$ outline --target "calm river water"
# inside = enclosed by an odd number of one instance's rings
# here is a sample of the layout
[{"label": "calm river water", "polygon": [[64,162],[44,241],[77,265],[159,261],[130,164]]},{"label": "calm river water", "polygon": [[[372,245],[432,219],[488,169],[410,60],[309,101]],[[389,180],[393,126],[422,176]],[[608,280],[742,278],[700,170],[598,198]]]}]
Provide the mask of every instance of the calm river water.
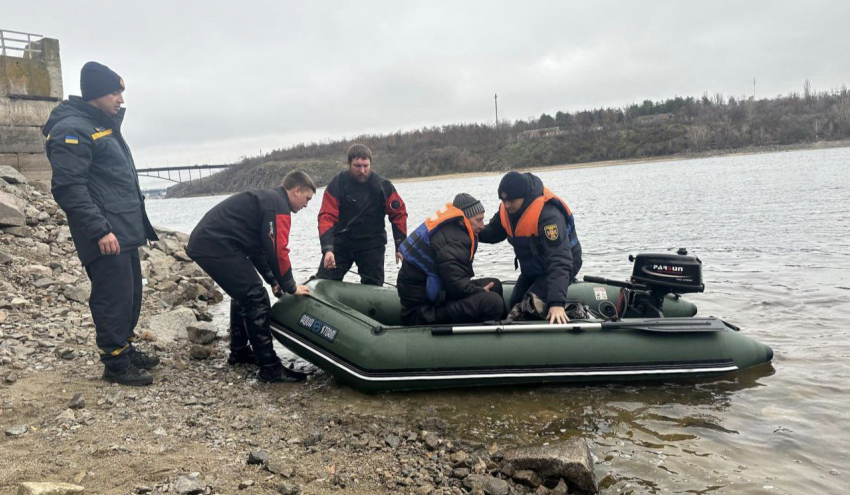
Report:
[{"label": "calm river water", "polygon": [[[606,493],[850,493],[850,257],[850,148],[844,148],[542,172],[537,175],[572,207],[584,252],[582,273],[624,279],[631,273],[627,254],[685,248],[702,259],[706,292],[687,297],[699,306],[701,315],[717,315],[739,326],[749,335],[775,349],[774,366],[713,381],[468,390],[365,396],[324,377],[316,379],[314,400],[326,402],[329,408],[345,407],[411,417],[440,416],[450,420],[462,437],[506,446],[538,443],[578,435],[587,438],[597,459],[597,474]],[[496,211],[499,175],[395,184],[408,206],[410,231],[461,190],[481,199],[489,216]],[[314,273],[320,257],[316,227],[322,189],[312,204],[293,218],[292,261],[299,283]],[[189,233],[204,213],[224,197],[148,201],[153,223]],[[482,245],[476,258],[476,275],[516,279],[509,245]],[[387,253],[387,282],[394,282],[397,270]],[[216,320],[226,324],[223,309]]]}]

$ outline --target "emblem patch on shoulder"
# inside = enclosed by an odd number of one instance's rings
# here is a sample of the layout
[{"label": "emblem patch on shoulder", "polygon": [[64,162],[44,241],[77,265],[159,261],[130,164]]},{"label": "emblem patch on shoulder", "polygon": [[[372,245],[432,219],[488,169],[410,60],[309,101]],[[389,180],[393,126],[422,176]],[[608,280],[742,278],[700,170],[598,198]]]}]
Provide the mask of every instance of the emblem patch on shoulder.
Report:
[{"label": "emblem patch on shoulder", "polygon": [[544,232],[546,236],[550,241],[556,241],[559,237],[559,233],[558,228],[556,224],[552,224],[544,226]]}]

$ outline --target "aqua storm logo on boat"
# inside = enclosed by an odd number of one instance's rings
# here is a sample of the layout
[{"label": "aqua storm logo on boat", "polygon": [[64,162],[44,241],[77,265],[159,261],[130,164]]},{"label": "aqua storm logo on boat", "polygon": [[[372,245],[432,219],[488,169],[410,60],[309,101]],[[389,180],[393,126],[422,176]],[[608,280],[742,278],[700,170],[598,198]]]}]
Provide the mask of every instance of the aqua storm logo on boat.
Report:
[{"label": "aqua storm logo on boat", "polygon": [[333,342],[338,333],[338,330],[324,323],[320,320],[312,316],[305,313],[301,317],[299,321],[299,325],[311,331],[329,342]]}]

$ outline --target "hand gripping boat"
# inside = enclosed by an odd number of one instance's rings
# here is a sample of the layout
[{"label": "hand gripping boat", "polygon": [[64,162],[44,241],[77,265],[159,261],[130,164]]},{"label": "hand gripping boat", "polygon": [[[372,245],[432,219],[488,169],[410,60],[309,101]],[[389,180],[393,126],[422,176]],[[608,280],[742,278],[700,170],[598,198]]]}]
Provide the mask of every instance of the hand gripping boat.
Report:
[{"label": "hand gripping boat", "polygon": [[[678,254],[637,255],[630,283],[590,277],[570,285],[567,299],[584,303],[595,318],[554,325],[538,321],[508,322],[486,322],[470,325],[401,326],[400,307],[396,289],[322,280],[310,281],[311,297],[284,296],[272,307],[272,333],[288,349],[351,386],[364,391],[403,390],[454,387],[570,382],[669,379],[717,375],[741,370],[772,361],[772,349],[741,334],[738,328],[713,317],[696,318],[696,306],[677,295],[682,293],[703,291],[700,260],[680,250]],[[505,283],[505,300],[509,299],[514,284]]]}]

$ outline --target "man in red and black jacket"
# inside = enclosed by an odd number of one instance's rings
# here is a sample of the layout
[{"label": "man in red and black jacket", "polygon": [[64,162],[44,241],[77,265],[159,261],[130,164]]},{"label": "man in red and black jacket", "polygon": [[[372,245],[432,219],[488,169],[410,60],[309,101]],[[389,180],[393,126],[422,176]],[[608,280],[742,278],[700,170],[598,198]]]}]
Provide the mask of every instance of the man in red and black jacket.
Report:
[{"label": "man in red and black jacket", "polygon": [[263,382],[296,381],[304,376],[286,369],[274,351],[269,319],[270,303],[268,295],[257,272],[259,272],[279,297],[284,292],[298,296],[311,293],[306,286],[297,285],[293,277],[289,256],[289,237],[292,214],[307,206],[317,189],[311,178],[303,171],[293,171],[285,176],[282,188],[255,190],[236,194],[218,204],[205,215],[192,232],[186,252],[231,298],[231,337],[229,363],[257,363],[260,368],[258,378]]},{"label": "man in red and black jacket", "polygon": [[384,217],[388,216],[392,225],[396,263],[401,263],[402,257],[397,249],[407,236],[407,214],[405,205],[391,182],[371,170],[372,153],[366,145],[356,144],[348,148],[348,169],[334,177],[326,189],[318,219],[320,239],[323,258],[316,277],[322,279],[341,280],[356,262],[361,283],[382,286],[384,281],[384,259],[387,241]]}]

